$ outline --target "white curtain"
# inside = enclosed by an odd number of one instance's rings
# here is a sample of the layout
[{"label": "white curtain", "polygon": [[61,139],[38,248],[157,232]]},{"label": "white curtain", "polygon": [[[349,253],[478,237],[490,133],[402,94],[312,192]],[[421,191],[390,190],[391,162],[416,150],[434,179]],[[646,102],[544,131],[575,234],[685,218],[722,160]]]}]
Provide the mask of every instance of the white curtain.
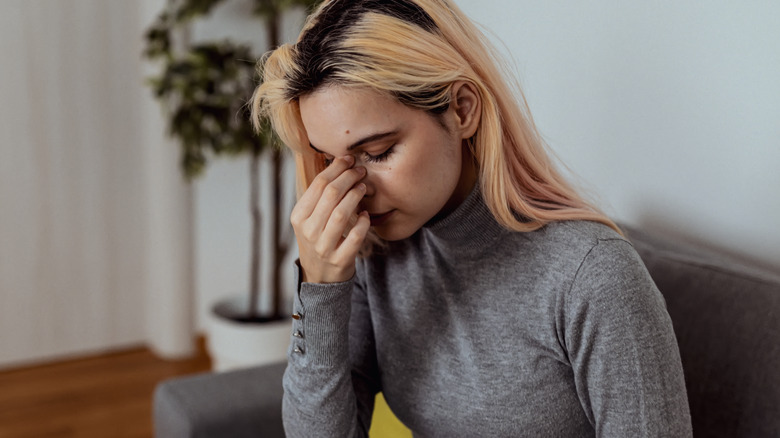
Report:
[{"label": "white curtain", "polygon": [[126,1],[122,0],[5,0],[0,3],[0,368],[146,343],[165,358],[188,355],[193,350],[192,211],[190,188],[182,181],[177,164],[177,147],[164,137],[164,124],[159,107],[142,81],[149,70],[141,58],[143,32],[165,0]]}]

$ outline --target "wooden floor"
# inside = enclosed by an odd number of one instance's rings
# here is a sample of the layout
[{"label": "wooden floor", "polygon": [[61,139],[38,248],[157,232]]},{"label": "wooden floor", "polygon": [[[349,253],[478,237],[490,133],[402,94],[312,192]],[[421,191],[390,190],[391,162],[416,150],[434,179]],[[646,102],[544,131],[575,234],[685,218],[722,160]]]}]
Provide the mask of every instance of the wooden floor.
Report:
[{"label": "wooden floor", "polygon": [[167,361],[158,359],[146,348],[15,370],[0,372],[0,438],[91,437],[99,438],[116,437],[152,437],[152,393],[157,382],[170,377],[210,370],[210,362],[205,353],[202,339],[199,343],[199,352],[195,358],[178,361]]}]

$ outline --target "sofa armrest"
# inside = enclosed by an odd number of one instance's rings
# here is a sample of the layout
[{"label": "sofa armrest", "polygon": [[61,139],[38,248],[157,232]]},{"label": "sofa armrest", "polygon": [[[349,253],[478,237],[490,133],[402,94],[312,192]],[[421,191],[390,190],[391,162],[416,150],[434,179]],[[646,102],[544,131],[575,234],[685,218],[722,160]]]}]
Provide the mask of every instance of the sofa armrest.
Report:
[{"label": "sofa armrest", "polygon": [[281,408],[283,392],[282,377],[287,363],[281,363],[221,373],[209,373],[166,380],[157,386],[154,393],[154,429],[156,438],[284,437],[281,415]]}]

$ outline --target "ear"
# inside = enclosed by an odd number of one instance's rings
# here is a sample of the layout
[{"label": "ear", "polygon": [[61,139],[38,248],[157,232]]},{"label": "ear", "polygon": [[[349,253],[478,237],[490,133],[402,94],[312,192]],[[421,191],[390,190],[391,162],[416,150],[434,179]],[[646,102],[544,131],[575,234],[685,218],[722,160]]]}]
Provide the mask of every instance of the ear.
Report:
[{"label": "ear", "polygon": [[456,130],[463,139],[471,138],[475,134],[480,122],[481,114],[481,99],[475,87],[471,82],[463,81],[457,81],[452,85],[451,92],[452,94],[451,107],[454,111],[455,119],[454,121]]}]

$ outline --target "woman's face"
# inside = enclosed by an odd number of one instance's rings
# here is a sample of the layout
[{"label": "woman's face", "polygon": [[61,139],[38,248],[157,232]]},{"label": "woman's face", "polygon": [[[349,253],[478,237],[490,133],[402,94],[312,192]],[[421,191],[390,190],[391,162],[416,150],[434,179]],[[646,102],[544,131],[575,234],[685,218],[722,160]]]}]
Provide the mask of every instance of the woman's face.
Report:
[{"label": "woman's face", "polygon": [[411,108],[373,91],[335,86],[327,86],[299,99],[301,117],[312,147],[330,160],[350,154],[356,158],[356,166],[366,167],[367,174],[363,181],[366,185],[366,194],[359,206],[370,213],[372,227],[381,238],[392,241],[409,237],[434,217],[445,215],[458,206],[470,192],[476,179],[476,174],[470,157],[462,146],[463,131],[454,105],[440,117],[435,117],[426,112]]}]

